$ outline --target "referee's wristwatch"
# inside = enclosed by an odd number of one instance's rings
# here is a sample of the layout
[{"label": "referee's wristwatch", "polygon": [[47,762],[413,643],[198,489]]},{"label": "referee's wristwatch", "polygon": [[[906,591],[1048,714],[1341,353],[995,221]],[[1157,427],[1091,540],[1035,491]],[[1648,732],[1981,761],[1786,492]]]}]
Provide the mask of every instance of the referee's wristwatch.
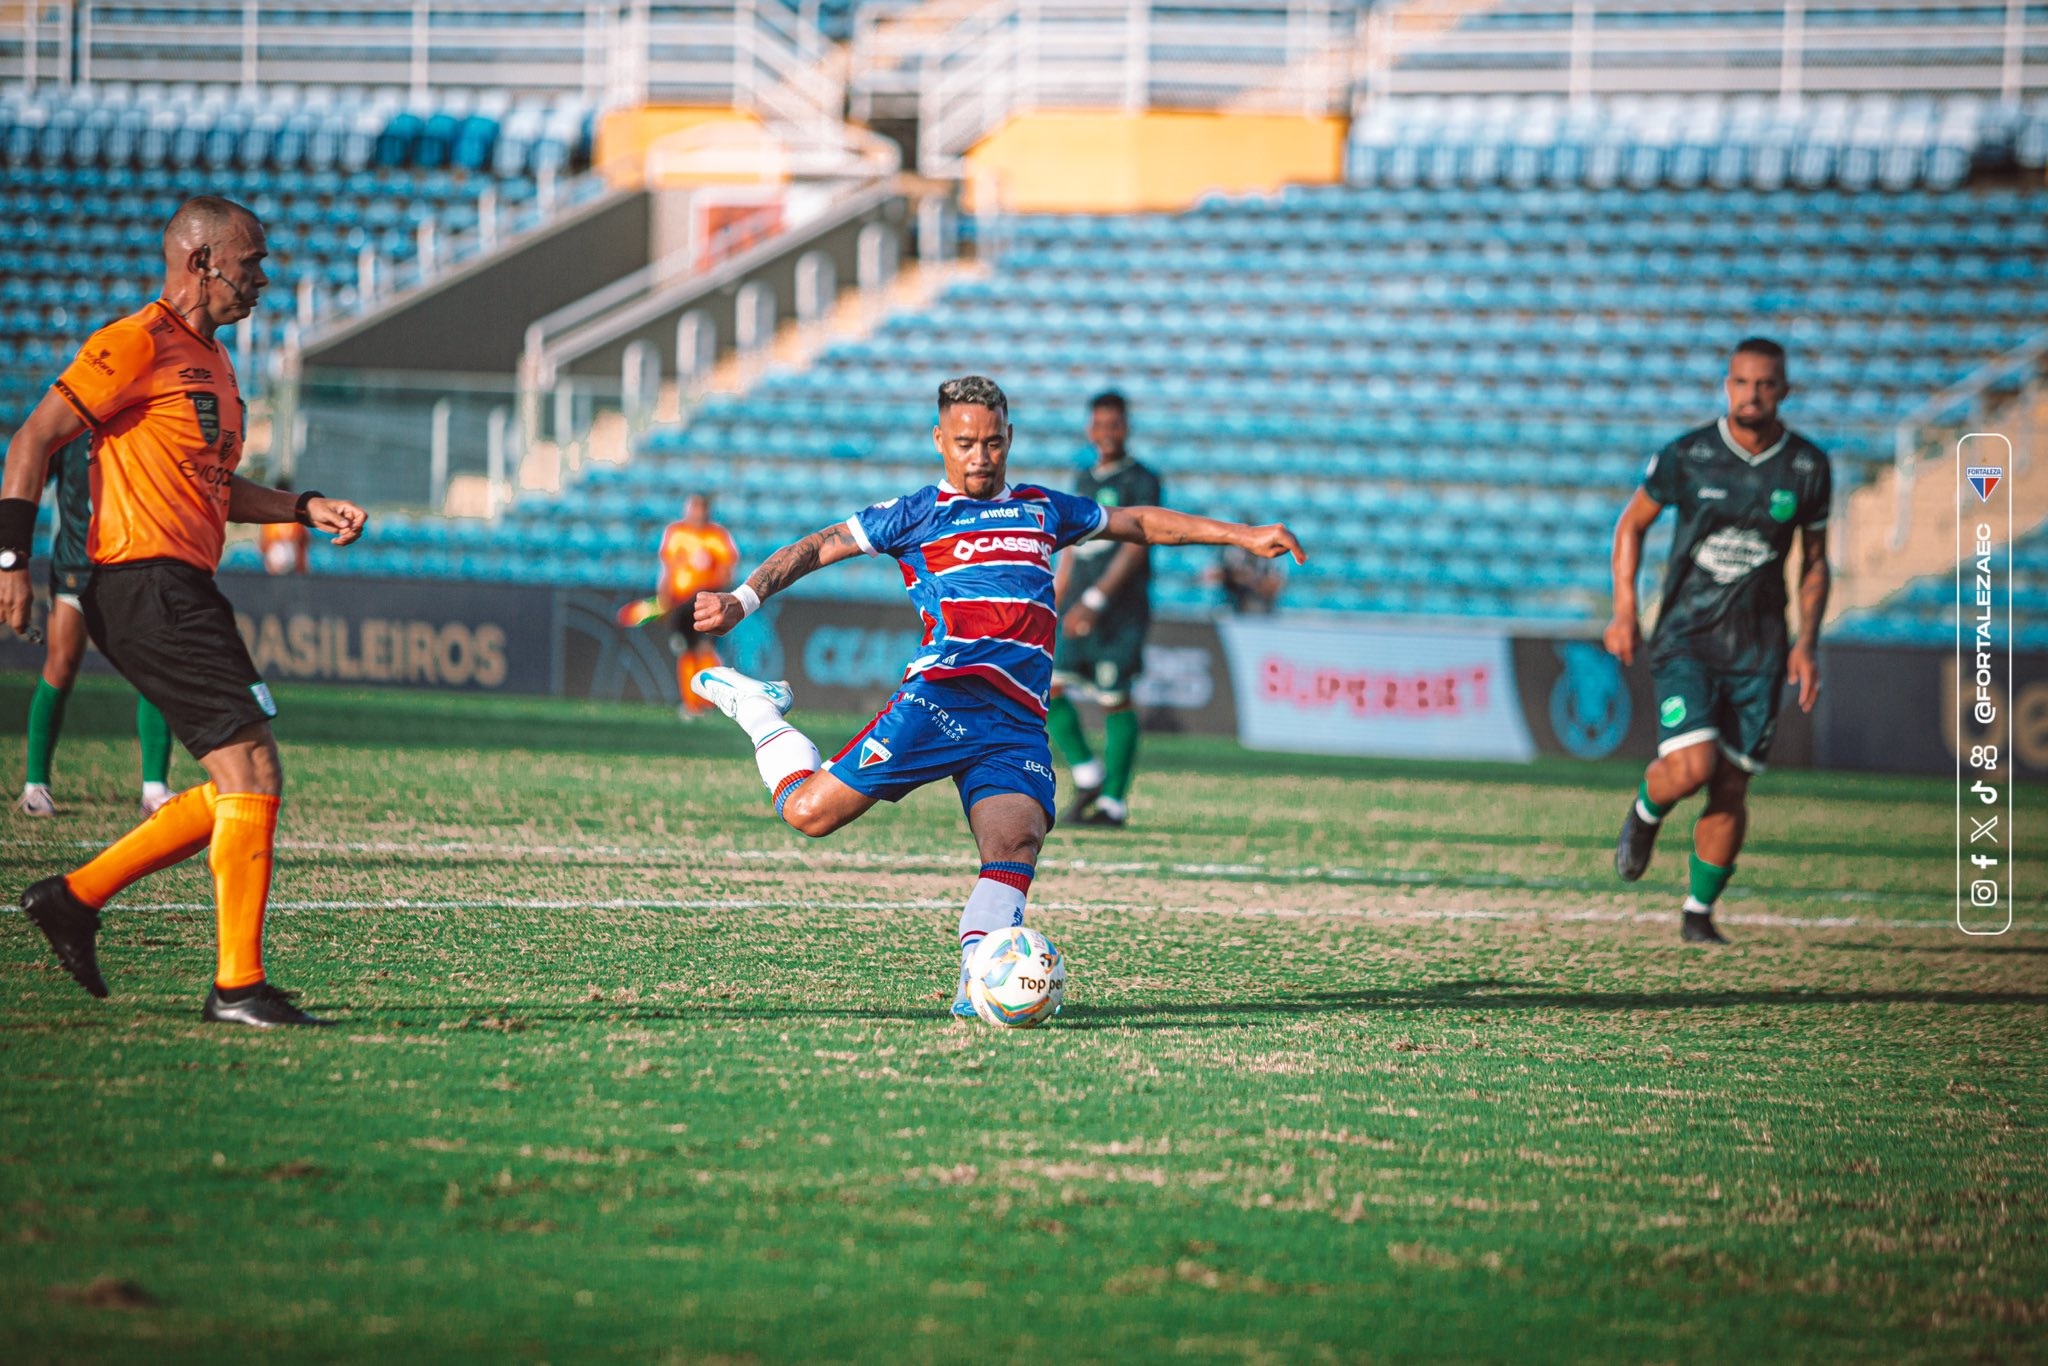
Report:
[{"label": "referee's wristwatch", "polygon": [[0,549],[0,572],[24,570],[28,567],[29,556],[14,549]]}]

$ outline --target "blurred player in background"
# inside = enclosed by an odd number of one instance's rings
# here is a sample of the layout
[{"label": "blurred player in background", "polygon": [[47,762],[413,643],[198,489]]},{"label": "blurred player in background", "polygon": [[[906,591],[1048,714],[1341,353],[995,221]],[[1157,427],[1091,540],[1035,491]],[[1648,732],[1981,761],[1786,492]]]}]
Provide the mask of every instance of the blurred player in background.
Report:
[{"label": "blurred player in background", "polygon": [[[260,525],[258,533],[260,550],[265,572],[272,576],[305,575],[310,569],[310,529],[295,522]],[[294,491],[290,479],[279,479],[273,486],[279,491],[289,494]]]},{"label": "blurred player in background", "polygon": [[1226,547],[1219,552],[1216,562],[1203,573],[1203,582],[1219,589],[1223,607],[1233,615],[1264,615],[1273,613],[1286,580],[1284,562],[1277,564],[1262,560],[1235,547]]},{"label": "blurred player in background", "polygon": [[[1150,554],[1146,544],[1091,540],[1061,556],[1055,586],[1063,624],[1054,661],[1048,731],[1070,765],[1077,792],[1065,819],[1074,823],[1120,827],[1125,824],[1139,738],[1139,722],[1132,691],[1142,667],[1144,646],[1150,623]],[[1080,495],[1108,508],[1159,505],[1163,494],[1156,474],[1128,454],[1128,407],[1123,396],[1112,390],[1090,400],[1087,435],[1097,459],[1077,484]],[[1095,757],[1069,691],[1091,694],[1106,712],[1103,758]]]},{"label": "blurred player in background", "polygon": [[203,1019],[260,1026],[319,1024],[267,981],[261,949],[282,784],[281,764],[269,722],[276,708],[238,633],[233,610],[214,582],[228,521],[271,523],[297,520],[346,544],[359,538],[366,520],[361,508],[308,491],[295,498],[234,474],[243,456],[245,414],[232,364],[216,333],[252,313],[265,286],[266,234],[253,212],[223,199],[204,195],[182,204],[165,229],[162,295],[144,309],[96,331],[11,439],[0,489],[0,616],[19,633],[27,628],[32,604],[27,559],[49,455],[86,429],[92,433],[92,514],[87,545],[94,568],[80,596],[87,631],[105,656],[167,718],[171,731],[206,770],[209,782],[174,796],[134,830],[78,870],[35,883],[22,894],[21,906],[75,980],[95,997],[110,994],[95,956],[101,910],[114,895],[141,878],[208,849],[217,909],[218,959]]},{"label": "blurred player in background", "polygon": [[[80,598],[91,570],[87,549],[91,504],[88,440],[82,437],[65,445],[52,459],[48,483],[54,488],[57,514],[51,549],[50,581],[51,599],[46,625],[47,646],[44,666],[31,700],[28,720],[25,784],[16,809],[31,817],[49,817],[57,814],[50,788],[54,752],[60,737],[69,697],[80,669],[87,644],[87,632]],[[169,800],[170,733],[162,712],[146,699],[137,698],[136,723],[142,763],[141,811],[146,817]]]},{"label": "blurred player in background", "polygon": [[1285,526],[1249,527],[1147,506],[1106,508],[1087,498],[1006,481],[1011,438],[1006,396],[991,379],[971,375],[941,384],[933,439],[946,471],[944,481],[875,505],[776,552],[734,593],[701,593],[695,623],[711,636],[727,633],[773,594],[815,570],[862,553],[898,560],[911,598],[927,628],[922,647],[894,698],[828,762],[813,742],[784,719],[794,700],[787,683],[764,683],[724,667],[709,668],[693,679],[694,688],[742,726],[754,742],[757,768],[783,821],[812,838],[829,834],[864,815],[878,800],[896,801],[923,785],[949,777],[955,784],[981,859],[980,874],[959,921],[961,972],[952,1014],[973,1016],[965,991],[967,956],[989,931],[1021,925],[1039,851],[1055,817],[1056,786],[1046,728],[1056,624],[1053,558],[1059,549],[1098,537],[1134,544],[1236,544],[1268,557],[1303,552]]},{"label": "blurred player in background", "polygon": [[711,520],[709,496],[694,493],[686,500],[682,518],[665,528],[658,551],[660,563],[657,591],[653,597],[625,605],[618,614],[619,625],[631,627],[659,618],[665,619],[677,665],[677,682],[681,700],[678,714],[686,721],[716,709],[693,691],[689,683],[698,672],[721,663],[715,649],[695,623],[695,598],[699,592],[721,592],[730,587],[740,555],[727,529]]},{"label": "blurred player in background", "polygon": [[[1676,803],[1705,788],[1707,807],[1695,825],[1681,935],[1690,942],[1726,942],[1712,921],[1713,907],[1733,874],[1747,824],[1746,793],[1751,777],[1765,770],[1784,686],[1796,685],[1800,709],[1810,712],[1820,692],[1818,637],[1830,586],[1825,537],[1832,493],[1829,457],[1780,421],[1777,410],[1790,389],[1784,350],[1774,342],[1754,337],[1738,343],[1726,373],[1727,416],[1679,437],[1656,455],[1616,527],[1612,555],[1615,611],[1604,638],[1608,650],[1629,665],[1641,644],[1636,582],[1645,533],[1667,505],[1677,508],[1677,526],[1649,656],[1659,708],[1660,744],[1621,829],[1614,862],[1621,878],[1634,882],[1646,872],[1661,823]],[[1786,566],[1796,532],[1800,543],[1799,632],[1788,648]]]}]

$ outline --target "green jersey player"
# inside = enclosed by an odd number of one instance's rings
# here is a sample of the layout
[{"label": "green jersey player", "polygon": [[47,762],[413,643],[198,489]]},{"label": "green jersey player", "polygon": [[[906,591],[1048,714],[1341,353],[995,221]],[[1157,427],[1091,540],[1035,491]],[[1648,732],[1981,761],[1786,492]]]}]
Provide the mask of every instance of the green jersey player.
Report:
[{"label": "green jersey player", "polygon": [[[1069,822],[1115,827],[1124,825],[1140,727],[1133,694],[1150,625],[1150,563],[1148,546],[1087,541],[1061,554],[1055,591],[1063,620],[1055,651],[1048,731],[1070,764],[1077,794],[1065,817]],[[1112,390],[1090,400],[1088,436],[1098,460],[1076,485],[1078,493],[1108,508],[1160,505],[1162,494],[1158,476],[1129,455],[1127,403]],[[1065,693],[1076,688],[1092,695],[1106,711],[1104,754],[1099,760],[1091,750],[1074,703]]]},{"label": "green jersey player", "polygon": [[[56,512],[50,555],[51,599],[46,625],[47,649],[44,668],[31,699],[28,723],[25,784],[15,808],[26,816],[47,817],[57,814],[50,790],[52,763],[68,700],[86,649],[87,635],[80,597],[93,570],[86,542],[91,518],[90,438],[82,436],[61,449],[50,461],[49,484],[54,493]],[[137,698],[137,729],[142,751],[142,812],[147,816],[169,799],[170,732],[162,713],[145,699]]]},{"label": "green jersey player", "polygon": [[[1810,712],[1819,694],[1818,637],[1829,589],[1825,536],[1832,491],[1828,457],[1780,421],[1777,409],[1790,390],[1784,350],[1774,342],[1752,337],[1736,346],[1725,381],[1727,416],[1682,436],[1657,453],[1617,525],[1612,553],[1615,611],[1604,637],[1607,649],[1628,665],[1641,645],[1635,585],[1645,533],[1667,505],[1676,509],[1677,525],[1649,658],[1659,707],[1660,744],[1621,829],[1615,860],[1620,877],[1633,882],[1646,872],[1661,822],[1678,802],[1705,788],[1707,807],[1696,824],[1681,934],[1688,942],[1725,942],[1712,920],[1713,906],[1733,873],[1747,824],[1746,793],[1751,778],[1766,768],[1783,689],[1796,684],[1798,705]],[[1786,565],[1796,535],[1800,543],[1798,635],[1788,640]]]}]

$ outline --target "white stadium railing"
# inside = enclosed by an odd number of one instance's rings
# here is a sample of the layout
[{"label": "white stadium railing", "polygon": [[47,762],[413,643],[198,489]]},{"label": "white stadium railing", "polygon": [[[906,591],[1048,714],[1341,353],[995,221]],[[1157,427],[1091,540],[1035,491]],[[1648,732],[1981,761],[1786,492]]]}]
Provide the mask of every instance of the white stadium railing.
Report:
[{"label": "white stadium railing", "polygon": [[0,6],[0,82],[28,87],[150,83],[240,87],[251,92],[282,84],[404,90],[417,101],[451,90],[489,91],[514,98],[572,95],[597,108],[653,101],[732,107],[752,111],[770,123],[804,127],[839,118],[845,96],[816,25],[816,0],[424,0],[241,0],[237,3],[175,4],[154,0],[28,0],[20,6]]},{"label": "white stadium railing", "polygon": [[1361,25],[1361,98],[1422,94],[1560,94],[1578,98],[1617,93],[1772,93],[1790,101],[1815,93],[1972,91],[1996,94],[2008,102],[2048,85],[2048,22],[2037,0],[1946,0],[1935,9],[1917,0],[1495,0],[1438,0],[1376,6]]},{"label": "white stadium railing", "polygon": [[[868,61],[855,51],[855,110],[868,98],[861,84],[873,70],[880,95],[900,92],[902,74],[915,71],[921,170],[930,175],[957,175],[964,152],[1014,114],[1036,110],[1243,108],[1320,114],[1343,108],[1358,6],[1322,0],[986,0],[945,27]],[[866,27],[871,44],[879,42],[880,26]]]}]

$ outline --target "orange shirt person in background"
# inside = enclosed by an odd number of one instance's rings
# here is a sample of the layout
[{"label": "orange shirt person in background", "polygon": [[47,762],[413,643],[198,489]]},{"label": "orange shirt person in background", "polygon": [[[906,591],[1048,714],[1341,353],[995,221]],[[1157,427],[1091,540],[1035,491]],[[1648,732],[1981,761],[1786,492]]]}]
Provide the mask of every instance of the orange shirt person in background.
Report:
[{"label": "orange shirt person in background", "polygon": [[263,524],[297,522],[345,545],[360,537],[367,518],[360,507],[310,491],[295,497],[238,476],[247,424],[233,366],[216,334],[251,314],[267,284],[265,232],[252,211],[224,199],[203,195],[184,202],[165,229],[161,295],[144,309],[97,330],[10,440],[0,487],[0,618],[20,633],[28,628],[31,598],[28,561],[36,508],[51,452],[91,431],[90,576],[79,596],[87,632],[104,656],[162,715],[210,780],[172,798],[139,826],[82,867],[38,881],[22,894],[21,906],[73,978],[94,997],[110,994],[96,957],[102,910],[124,887],[202,851],[208,851],[217,911],[217,971],[201,1012],[206,1021],[261,1026],[320,1024],[269,982],[263,960],[263,934],[282,785],[281,759],[269,724],[276,706],[238,631],[234,611],[215,583],[228,521]]},{"label": "orange shirt person in background", "polygon": [[660,547],[661,574],[657,587],[657,603],[667,617],[682,703],[679,712],[686,720],[713,709],[689,687],[690,678],[701,669],[719,666],[720,660],[709,639],[694,629],[693,603],[698,592],[721,592],[731,585],[740,555],[728,531],[711,520],[709,498],[698,493],[687,498],[683,516],[664,531]]},{"label": "orange shirt person in background", "polygon": [[[311,538],[309,529],[295,522],[263,524],[259,529],[259,546],[265,572],[272,576],[308,574],[310,569],[309,556]],[[290,479],[279,479],[274,486],[279,492],[291,493],[293,489]]]}]

